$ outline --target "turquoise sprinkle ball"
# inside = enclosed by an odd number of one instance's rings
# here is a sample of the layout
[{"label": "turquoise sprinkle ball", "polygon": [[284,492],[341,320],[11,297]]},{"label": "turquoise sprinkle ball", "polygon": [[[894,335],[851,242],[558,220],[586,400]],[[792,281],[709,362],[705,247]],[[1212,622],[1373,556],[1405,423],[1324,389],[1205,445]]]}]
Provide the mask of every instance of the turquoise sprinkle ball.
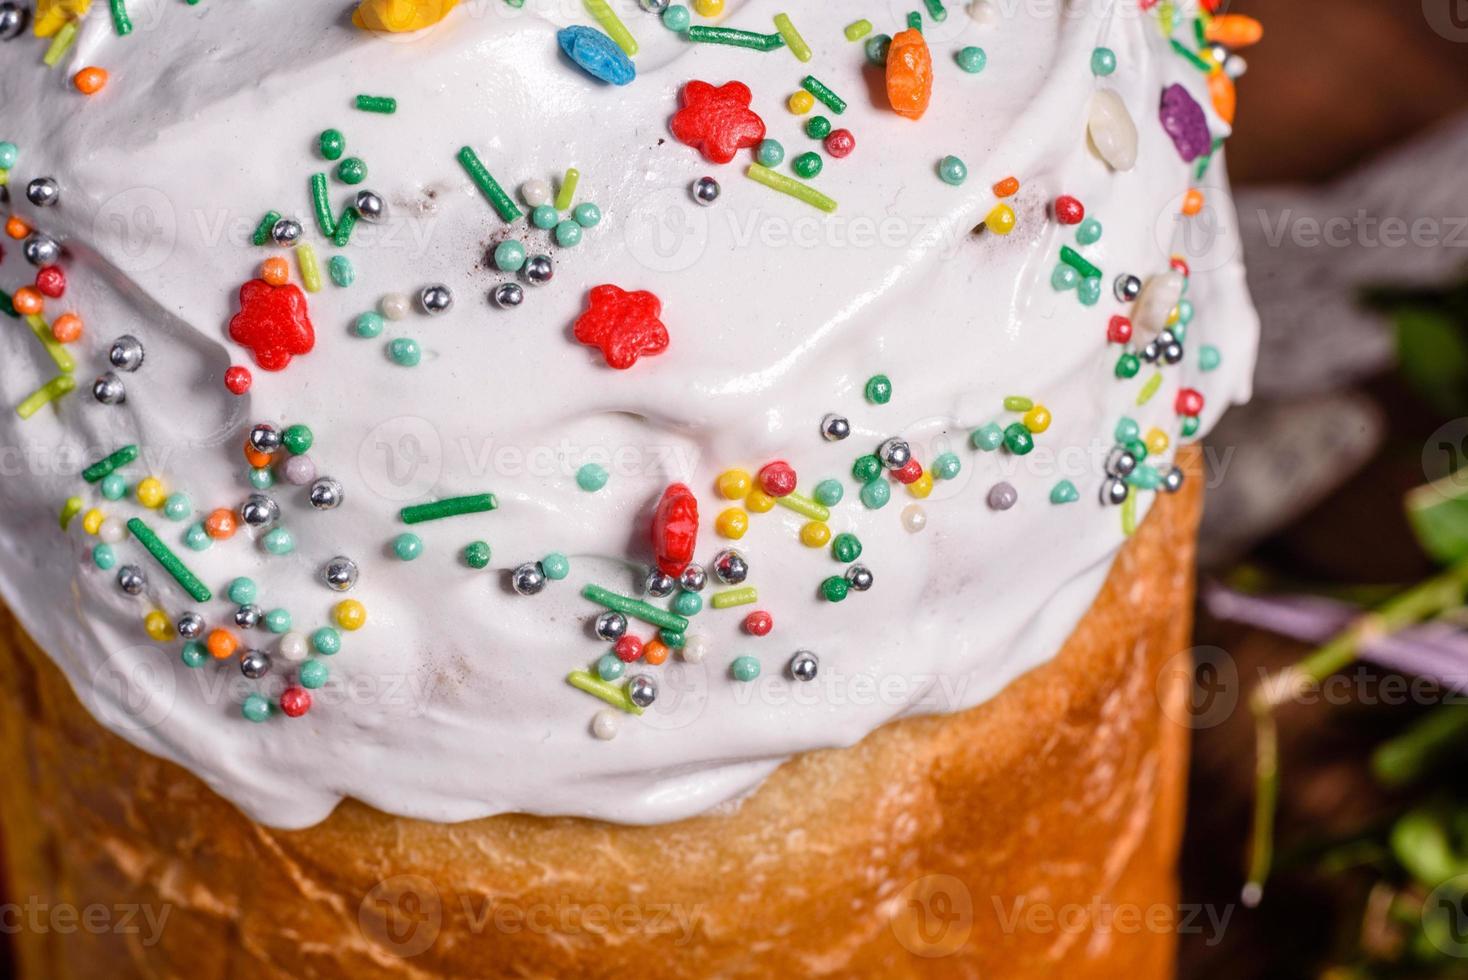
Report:
[{"label": "turquoise sprinkle ball", "polygon": [[556,551],[547,555],[541,562],[542,569],[546,577],[551,580],[563,580],[570,574],[570,560],[563,554]]},{"label": "turquoise sprinkle ball", "polygon": [[270,488],[274,483],[274,476],[273,471],[268,468],[257,468],[251,470],[249,474],[249,482],[254,489],[263,490]]},{"label": "turquoise sprinkle ball", "polygon": [[1093,50],[1091,61],[1091,69],[1096,76],[1103,77],[1111,75],[1117,68],[1117,59],[1114,51],[1105,47],[1098,47]]},{"label": "turquoise sprinkle ball", "polygon": [[1103,230],[1101,222],[1094,218],[1085,218],[1077,228],[1076,237],[1077,242],[1082,245],[1090,245],[1100,240]]},{"label": "turquoise sprinkle ball", "polygon": [[190,668],[199,668],[209,661],[210,656],[204,644],[197,641],[190,641],[185,643],[181,652],[181,661]]},{"label": "turquoise sprinkle ball", "polygon": [[281,556],[291,553],[294,549],[294,542],[291,533],[284,528],[275,528],[266,534],[262,540],[265,550],[272,555]]},{"label": "turquoise sprinkle ball", "polygon": [[772,139],[765,139],[758,146],[756,153],[757,161],[762,165],[768,168],[773,168],[782,163],[785,157],[785,149],[779,141]]},{"label": "turquoise sprinkle ball", "polygon": [[258,591],[256,584],[252,579],[245,577],[238,577],[231,582],[227,591],[230,601],[238,605],[247,605],[253,603],[257,597]]},{"label": "turquoise sprinkle ball", "polygon": [[1079,500],[1079,494],[1075,486],[1070,480],[1062,479],[1053,488],[1050,494],[1050,502],[1057,505],[1071,503]]},{"label": "turquoise sprinkle ball", "polygon": [[382,333],[385,323],[384,318],[376,312],[366,312],[356,318],[353,329],[357,336],[369,339],[377,337]]},{"label": "turquoise sprinkle ball", "polygon": [[983,48],[975,46],[968,46],[961,49],[957,54],[956,59],[960,68],[967,73],[976,74],[983,71],[987,62],[987,55]]},{"label": "turquoise sprinkle ball", "polygon": [[186,519],[192,512],[192,504],[190,498],[182,492],[176,492],[166,499],[162,509],[165,516],[170,520],[179,521]]},{"label": "turquoise sprinkle ball", "polygon": [[184,540],[185,545],[191,550],[201,552],[208,549],[212,545],[212,540],[208,535],[202,523],[195,523],[189,527],[185,533]]},{"label": "turquoise sprinkle ball", "polygon": [[548,230],[555,227],[560,222],[560,216],[556,209],[547,203],[535,207],[531,213],[531,222],[537,229]]},{"label": "turquoise sprinkle ball", "polygon": [[625,671],[625,664],[613,654],[609,653],[599,658],[596,664],[596,672],[602,681],[613,681],[621,677]]},{"label": "turquoise sprinkle ball", "polygon": [[677,32],[685,31],[690,26],[691,14],[687,7],[679,4],[672,4],[664,11],[661,17],[663,25],[670,30]]},{"label": "turquoise sprinkle ball", "polygon": [[975,448],[984,451],[996,451],[1003,442],[1004,436],[1003,431],[997,424],[992,422],[975,430],[971,435],[971,441]]},{"label": "turquoise sprinkle ball", "polygon": [[891,487],[885,479],[877,479],[865,485],[860,492],[860,498],[863,504],[870,509],[876,510],[881,508],[889,502],[891,494]]},{"label": "turquoise sprinkle ball", "polygon": [[1114,439],[1119,443],[1127,443],[1137,439],[1140,433],[1140,426],[1136,421],[1128,417],[1122,417],[1118,422],[1114,430]]},{"label": "turquoise sprinkle ball", "polygon": [[587,463],[579,468],[576,475],[577,484],[583,490],[589,492],[597,492],[607,484],[609,477],[608,471],[603,467],[594,463]]},{"label": "turquoise sprinkle ball", "polygon": [[818,502],[827,507],[832,507],[838,504],[844,497],[844,488],[840,482],[834,479],[826,479],[818,483],[814,489],[814,497]]},{"label": "turquoise sprinkle ball", "polygon": [[731,663],[730,672],[734,679],[741,682],[751,682],[759,676],[761,668],[758,660],[750,656],[739,656]]},{"label": "turquoise sprinkle ball", "polygon": [[703,608],[703,599],[694,592],[682,591],[675,599],[673,603],[673,611],[680,615],[687,617],[698,614]]},{"label": "turquoise sprinkle ball", "polygon": [[289,612],[282,608],[276,608],[266,613],[264,617],[264,625],[270,633],[280,634],[289,631],[292,624],[292,618]]},{"label": "turquoise sprinkle ball", "polygon": [[589,202],[584,202],[576,205],[572,212],[572,216],[577,224],[584,228],[592,228],[598,225],[602,218],[602,212],[596,204]]},{"label": "turquoise sprinkle ball", "polygon": [[97,545],[93,550],[92,557],[95,564],[99,569],[108,570],[114,567],[116,562],[115,552],[111,545],[103,543]]},{"label": "turquoise sprinkle ball", "polygon": [[524,265],[526,261],[526,251],[523,245],[517,241],[507,240],[496,246],[493,253],[493,261],[496,268],[502,271],[511,272],[518,272]]},{"label": "turquoise sprinkle ball", "polygon": [[355,282],[355,271],[349,259],[345,256],[338,255],[332,257],[328,263],[328,269],[329,275],[334,284],[343,288],[349,287]]},{"label": "turquoise sprinkle ball", "polygon": [[242,711],[243,717],[252,722],[264,722],[270,717],[272,710],[270,703],[264,696],[257,693],[252,693],[246,697],[242,705]]},{"label": "turquoise sprinkle ball", "polygon": [[555,241],[562,247],[568,248],[573,247],[580,243],[583,235],[582,226],[573,220],[564,220],[557,224],[554,233]]},{"label": "turquoise sprinkle ball", "polygon": [[1102,291],[1102,283],[1100,277],[1085,277],[1078,286],[1078,298],[1082,305],[1093,306],[1099,301]]},{"label": "turquoise sprinkle ball", "polygon": [[1054,268],[1050,281],[1053,289],[1057,291],[1065,291],[1077,288],[1080,283],[1080,274],[1068,264],[1060,263]]},{"label": "turquoise sprinkle ball", "polygon": [[967,178],[968,172],[966,164],[958,157],[950,155],[944,157],[940,163],[938,170],[940,178],[946,183],[955,186],[961,185]]},{"label": "turquoise sprinkle ball", "polygon": [[956,478],[961,471],[961,461],[956,454],[950,452],[939,455],[932,464],[932,471],[937,478],[949,480]]},{"label": "turquoise sprinkle ball", "polygon": [[421,349],[416,341],[410,338],[396,338],[389,343],[388,348],[389,356],[393,362],[401,366],[410,367],[418,365],[421,360]]},{"label": "turquoise sprinkle ball", "polygon": [[892,40],[889,34],[876,34],[867,39],[864,46],[866,58],[872,65],[885,66]]},{"label": "turquoise sprinkle ball", "polygon": [[317,689],[324,685],[328,677],[329,671],[325,664],[318,660],[311,660],[300,666],[298,673],[298,679],[301,686],[308,689]]},{"label": "turquoise sprinkle ball", "polygon": [[408,532],[404,532],[396,537],[393,543],[393,551],[401,561],[413,561],[422,554],[424,545],[422,540],[418,535]]},{"label": "turquoise sprinkle ball", "polygon": [[1212,345],[1205,345],[1200,348],[1199,355],[1199,366],[1201,370],[1207,372],[1215,370],[1221,363],[1221,353],[1218,348]]},{"label": "turquoise sprinkle ball", "polygon": [[322,627],[313,632],[311,636],[312,647],[319,653],[325,655],[333,655],[341,650],[341,635],[339,631],[330,627]]},{"label": "turquoise sprinkle ball", "polygon": [[127,484],[121,475],[115,473],[105,476],[100,484],[100,491],[103,497],[109,500],[116,501],[121,499],[127,494]]}]

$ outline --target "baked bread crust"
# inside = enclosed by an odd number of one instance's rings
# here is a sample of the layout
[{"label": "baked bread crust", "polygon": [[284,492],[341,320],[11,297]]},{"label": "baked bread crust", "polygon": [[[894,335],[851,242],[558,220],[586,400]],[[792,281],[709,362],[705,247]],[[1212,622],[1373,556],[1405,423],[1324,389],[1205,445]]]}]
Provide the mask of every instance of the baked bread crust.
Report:
[{"label": "baked bread crust", "polygon": [[[1182,493],[1161,497],[1116,561],[1100,595],[1056,659],[1024,675],[993,700],[960,714],[899,720],[848,749],[813,752],[793,759],[736,807],[660,827],[626,827],[585,820],[508,815],[447,826],[391,817],[348,799],[326,822],[302,831],[278,831],[255,824],[187,771],[142,752],[99,726],[79,703],[63,676],[0,608],[0,833],[6,870],[1,900],[39,909],[44,928],[23,927],[13,938],[23,977],[431,977],[920,976],[1153,980],[1172,976],[1177,917],[1174,872],[1183,807],[1188,731],[1181,723],[1188,677],[1169,663],[1189,646],[1195,532],[1202,496],[1197,452],[1178,457],[1190,477]],[[85,927],[81,912],[94,903],[107,908],[106,928]],[[65,902],[78,910],[71,932],[50,925]]]}]

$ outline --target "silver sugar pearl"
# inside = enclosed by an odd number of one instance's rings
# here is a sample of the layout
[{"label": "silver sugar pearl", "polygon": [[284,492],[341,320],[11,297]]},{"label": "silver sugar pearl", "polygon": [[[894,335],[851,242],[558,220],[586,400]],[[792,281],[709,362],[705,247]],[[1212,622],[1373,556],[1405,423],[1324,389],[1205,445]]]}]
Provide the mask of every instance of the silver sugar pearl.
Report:
[{"label": "silver sugar pearl", "polygon": [[1176,493],[1181,489],[1185,481],[1185,474],[1181,468],[1174,466],[1163,476],[1162,483],[1162,489],[1169,493]]},{"label": "silver sugar pearl", "polygon": [[677,580],[655,568],[649,572],[645,582],[645,590],[647,594],[655,598],[664,598],[672,594],[677,586]]},{"label": "silver sugar pearl", "polygon": [[445,284],[433,284],[423,288],[420,293],[419,300],[424,311],[430,315],[436,315],[447,311],[453,306],[453,296],[451,290]]},{"label": "silver sugar pearl", "polygon": [[248,650],[242,657],[240,663],[240,671],[246,678],[257,679],[266,675],[270,670],[272,665],[270,654],[260,650]]},{"label": "silver sugar pearl", "polygon": [[1103,482],[1101,490],[1101,499],[1103,503],[1111,505],[1119,505],[1125,502],[1129,494],[1129,487],[1123,478],[1113,477]]},{"label": "silver sugar pearl", "polygon": [[272,453],[278,450],[282,444],[282,435],[276,427],[268,423],[261,423],[252,427],[248,437],[251,446],[257,451],[263,453]]},{"label": "silver sugar pearl", "polygon": [[628,621],[623,614],[609,610],[598,615],[594,623],[594,631],[599,638],[613,643],[627,633]]},{"label": "silver sugar pearl", "polygon": [[341,483],[332,477],[320,477],[312,485],[309,492],[309,501],[312,507],[318,510],[332,510],[339,506],[344,498],[344,491]]},{"label": "silver sugar pearl", "polygon": [[270,233],[272,239],[277,245],[288,247],[296,245],[303,236],[304,230],[300,222],[292,218],[281,218],[272,225]]},{"label": "silver sugar pearl", "polygon": [[1105,470],[1108,475],[1115,477],[1126,477],[1135,470],[1137,463],[1135,456],[1128,450],[1119,446],[1112,449],[1105,463]]},{"label": "silver sugar pearl", "polygon": [[814,652],[801,650],[794,655],[789,664],[789,671],[792,677],[798,681],[807,682],[815,679],[818,673],[819,661]]},{"label": "silver sugar pearl", "polygon": [[500,309],[512,309],[518,307],[522,304],[524,297],[523,288],[517,283],[507,282],[499,285],[491,293],[491,299]]},{"label": "silver sugar pearl", "polygon": [[118,569],[117,582],[120,589],[125,593],[132,596],[136,596],[142,593],[146,586],[146,577],[140,567],[135,565],[124,565]]},{"label": "silver sugar pearl", "polygon": [[648,674],[637,674],[630,678],[627,685],[628,698],[632,703],[641,708],[647,708],[656,700],[658,692],[656,681]]},{"label": "silver sugar pearl", "polygon": [[196,639],[203,635],[205,627],[205,621],[202,615],[196,612],[186,612],[179,617],[176,623],[176,628],[180,637],[190,640]]},{"label": "silver sugar pearl", "polygon": [[122,371],[131,372],[135,371],[143,364],[145,357],[145,350],[141,342],[135,337],[131,335],[123,335],[114,340],[109,349],[108,355],[109,363],[115,368]]},{"label": "silver sugar pearl", "polygon": [[911,458],[911,450],[909,444],[902,439],[894,437],[883,442],[878,450],[878,457],[885,467],[892,470],[897,470],[906,465]]},{"label": "silver sugar pearl", "polygon": [[861,592],[867,591],[873,586],[873,573],[865,565],[852,565],[845,574],[846,581],[853,590]]},{"label": "silver sugar pearl", "polygon": [[336,556],[327,562],[322,569],[321,576],[326,585],[335,591],[342,592],[350,590],[356,583],[358,579],[358,567],[353,560],[345,556]]},{"label": "silver sugar pearl", "polygon": [[370,190],[363,190],[357,192],[353,205],[360,218],[366,222],[373,223],[381,221],[386,215],[386,206],[381,196]]},{"label": "silver sugar pearl", "polygon": [[551,281],[554,275],[554,265],[552,260],[548,255],[538,254],[531,256],[527,259],[522,271],[527,281],[534,285],[542,285]]},{"label": "silver sugar pearl", "polygon": [[718,181],[708,175],[697,179],[692,186],[692,196],[697,203],[703,206],[709,206],[716,202],[722,191]]},{"label": "silver sugar pearl", "polygon": [[1139,351],[1139,355],[1143,361],[1150,363],[1154,363],[1161,357],[1161,349],[1157,341],[1154,340],[1149,342]]},{"label": "silver sugar pearl", "polygon": [[28,236],[23,243],[23,255],[32,266],[42,267],[55,264],[61,258],[61,246],[55,239],[43,233],[35,232]]},{"label": "silver sugar pearl", "polygon": [[1130,274],[1120,274],[1114,282],[1114,294],[1117,300],[1124,303],[1134,302],[1140,295],[1142,288],[1142,281],[1138,276]]},{"label": "silver sugar pearl", "polygon": [[1236,80],[1244,76],[1248,69],[1247,60],[1242,56],[1236,53],[1230,55],[1224,60],[1222,65],[1224,73],[1231,78]]},{"label": "silver sugar pearl", "polygon": [[697,593],[703,590],[707,583],[707,574],[703,567],[695,564],[689,564],[679,576],[679,584],[684,590]]},{"label": "silver sugar pearl", "polygon": [[742,583],[747,579],[749,571],[748,563],[742,554],[735,549],[729,548],[720,551],[715,557],[713,564],[713,570],[717,578],[722,582],[729,585],[737,585]]},{"label": "silver sugar pearl", "polygon": [[9,41],[19,36],[24,30],[28,21],[28,10],[13,2],[0,3],[0,40]]},{"label": "silver sugar pearl", "polygon": [[240,518],[247,525],[253,528],[263,528],[274,524],[279,518],[279,507],[274,499],[264,494],[257,493],[249,496],[239,509]]},{"label": "silver sugar pearl", "polygon": [[260,606],[253,604],[240,605],[235,611],[232,619],[236,625],[243,629],[252,629],[258,625],[263,616],[263,611]]},{"label": "silver sugar pearl", "polygon": [[671,0],[637,0],[641,9],[649,13],[662,14],[669,7]]},{"label": "silver sugar pearl", "polygon": [[523,596],[532,596],[541,592],[545,587],[547,580],[542,567],[539,562],[526,562],[515,568],[511,575],[511,584],[515,591]]},{"label": "silver sugar pearl", "polygon": [[1182,345],[1175,341],[1162,347],[1162,358],[1169,364],[1176,364],[1181,362],[1185,355],[1185,351]]},{"label": "silver sugar pearl", "polygon": [[38,177],[29,182],[26,189],[26,195],[31,204],[37,207],[50,207],[58,202],[60,193],[59,185],[53,177]]},{"label": "silver sugar pearl", "polygon": [[821,431],[824,438],[828,441],[840,441],[849,437],[851,433],[851,425],[847,418],[838,414],[832,413],[827,415],[822,419]]},{"label": "silver sugar pearl", "polygon": [[996,511],[1005,511],[1013,507],[1018,499],[1018,493],[1014,486],[1007,482],[1002,481],[990,488],[987,497],[987,503],[990,508]]},{"label": "silver sugar pearl", "polygon": [[125,401],[126,395],[126,390],[122,381],[115,373],[108,371],[97,377],[92,385],[92,392],[95,399],[102,404],[111,405],[119,404]]}]

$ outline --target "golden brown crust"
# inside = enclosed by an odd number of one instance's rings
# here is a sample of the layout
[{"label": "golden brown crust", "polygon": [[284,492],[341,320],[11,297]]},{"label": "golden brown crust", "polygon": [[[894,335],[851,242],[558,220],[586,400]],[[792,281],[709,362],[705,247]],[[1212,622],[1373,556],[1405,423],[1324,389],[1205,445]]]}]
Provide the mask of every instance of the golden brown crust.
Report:
[{"label": "golden brown crust", "polygon": [[[1148,980],[1172,976],[1175,888],[1187,731],[1166,719],[1185,694],[1185,676],[1162,668],[1188,645],[1193,543],[1201,496],[1194,478],[1182,494],[1162,499],[1120,556],[1098,600],[1056,659],[1019,679],[994,700],[961,714],[894,722],[850,749],[810,753],[790,761],[733,811],[646,828],[513,815],[445,826],[390,817],[350,800],[314,829],[283,833],[256,825],[184,770],[141,752],[99,727],[79,704],[62,676],[0,609],[0,825],[9,881],[3,897],[43,923],[14,935],[25,977],[311,977],[564,976],[609,977],[827,975],[1117,978]],[[46,924],[62,904],[106,906],[107,926],[64,932]]]}]

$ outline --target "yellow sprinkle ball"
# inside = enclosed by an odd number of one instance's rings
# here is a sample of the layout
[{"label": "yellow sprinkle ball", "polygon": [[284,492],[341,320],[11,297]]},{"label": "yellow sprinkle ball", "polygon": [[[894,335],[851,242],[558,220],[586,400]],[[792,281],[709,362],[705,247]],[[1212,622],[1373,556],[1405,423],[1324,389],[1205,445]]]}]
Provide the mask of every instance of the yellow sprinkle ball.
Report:
[{"label": "yellow sprinkle ball", "polygon": [[367,612],[362,603],[356,600],[348,599],[338,603],[334,610],[334,618],[338,626],[347,631],[354,631],[360,628],[365,624],[367,617]]},{"label": "yellow sprinkle ball", "polygon": [[167,615],[159,610],[153,610],[146,615],[144,621],[145,629],[152,640],[163,642],[170,640],[173,636],[173,628]]},{"label": "yellow sprinkle ball", "polygon": [[1169,437],[1161,429],[1153,427],[1146,434],[1144,440],[1148,453],[1154,455],[1164,453],[1170,445]]},{"label": "yellow sprinkle ball", "polygon": [[999,204],[985,217],[985,226],[990,232],[1000,235],[1007,235],[1014,230],[1016,223],[1016,217],[1012,208],[1005,204]]},{"label": "yellow sprinkle ball", "polygon": [[83,528],[88,535],[96,535],[99,531],[105,516],[101,509],[93,508],[86,512],[83,518]]},{"label": "yellow sprinkle ball", "polygon": [[1022,422],[1032,433],[1043,433],[1049,428],[1052,422],[1051,412],[1045,406],[1037,404],[1022,415]]},{"label": "yellow sprinkle ball", "polygon": [[918,499],[926,498],[931,494],[934,483],[934,478],[931,472],[926,469],[918,479],[907,485],[907,490],[909,494]]},{"label": "yellow sprinkle ball", "polygon": [[139,504],[150,509],[156,509],[162,505],[166,497],[166,491],[161,481],[155,477],[150,476],[139,482],[135,489],[135,496]]},{"label": "yellow sprinkle ball", "polygon": [[826,545],[831,537],[831,532],[829,527],[826,523],[818,521],[811,521],[802,526],[800,533],[800,538],[803,544],[812,548],[820,548]]},{"label": "yellow sprinkle ball", "polygon": [[715,522],[716,531],[721,537],[737,540],[743,537],[748,530],[749,522],[748,514],[740,508],[732,507],[725,510],[718,515]]},{"label": "yellow sprinkle ball", "polygon": [[753,484],[750,472],[740,469],[730,469],[719,475],[716,481],[717,490],[721,497],[728,500],[742,500],[749,494]]},{"label": "yellow sprinkle ball", "polygon": [[790,96],[787,103],[790,112],[798,115],[807,113],[813,108],[815,101],[813,94],[801,89]]},{"label": "yellow sprinkle ball", "polygon": [[745,501],[745,506],[748,511],[755,513],[767,513],[775,506],[776,500],[760,489],[756,488],[751,490]]},{"label": "yellow sprinkle ball", "polygon": [[725,4],[725,0],[694,0],[693,6],[695,11],[701,16],[707,18],[712,18],[720,16],[724,12]]}]

